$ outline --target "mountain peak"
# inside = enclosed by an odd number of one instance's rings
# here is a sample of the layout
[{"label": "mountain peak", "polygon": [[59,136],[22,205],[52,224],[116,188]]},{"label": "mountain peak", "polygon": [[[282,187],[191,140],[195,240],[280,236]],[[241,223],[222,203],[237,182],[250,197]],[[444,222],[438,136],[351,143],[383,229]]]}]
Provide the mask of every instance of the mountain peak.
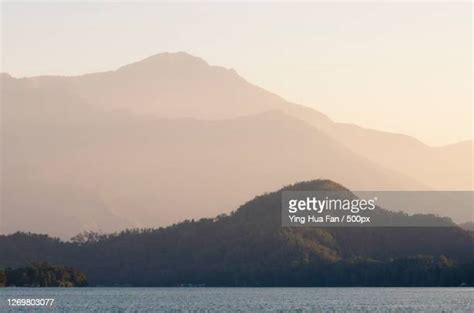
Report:
[{"label": "mountain peak", "polygon": [[204,64],[208,65],[208,63],[201,58],[192,55],[186,52],[182,51],[177,51],[179,52],[168,52],[158,53],[147,58],[142,61],[160,61],[164,60],[169,61],[175,61],[197,63]]},{"label": "mountain peak", "polygon": [[164,52],[155,54],[140,61],[129,64],[118,69],[121,70],[127,70],[131,69],[144,68],[166,68],[171,67],[175,68],[184,67],[188,68],[191,67],[205,67],[210,65],[207,62],[200,58],[189,54],[185,52]]}]

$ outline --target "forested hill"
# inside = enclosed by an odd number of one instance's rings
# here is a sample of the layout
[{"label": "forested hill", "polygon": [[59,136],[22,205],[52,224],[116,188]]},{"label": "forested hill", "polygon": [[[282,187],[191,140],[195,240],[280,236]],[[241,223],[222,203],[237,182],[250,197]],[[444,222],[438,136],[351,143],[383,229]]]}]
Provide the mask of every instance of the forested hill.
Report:
[{"label": "forested hill", "polygon": [[0,287],[80,287],[87,286],[87,281],[84,274],[72,268],[64,267],[55,267],[45,263],[34,263],[26,267],[22,267],[13,269],[9,268],[4,269],[0,268]]},{"label": "forested hill", "polygon": [[107,235],[83,234],[71,242],[65,242],[42,235],[19,233],[0,237],[0,267],[16,267],[35,261],[44,261],[56,265],[74,267],[85,273],[91,285],[177,286],[182,285],[230,286],[454,286],[474,284],[474,245],[472,235],[458,227],[428,228],[325,228],[306,227],[294,228],[281,226],[281,191],[286,190],[350,191],[337,184],[325,179],[291,185],[279,191],[260,196],[248,202],[229,215],[222,215],[215,218],[184,222],[164,228],[141,230],[128,230],[117,234]]}]

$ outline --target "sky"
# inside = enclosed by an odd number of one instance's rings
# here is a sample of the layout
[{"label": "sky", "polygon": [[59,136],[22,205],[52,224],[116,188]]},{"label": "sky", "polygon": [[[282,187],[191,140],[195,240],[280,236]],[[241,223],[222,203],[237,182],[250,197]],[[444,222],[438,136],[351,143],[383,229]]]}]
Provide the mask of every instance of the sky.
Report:
[{"label": "sky", "polygon": [[310,106],[326,114],[335,121],[353,123],[366,127],[411,135],[431,145],[442,145],[473,138],[472,79],[472,4],[468,2],[460,3],[428,2],[414,3],[410,2],[264,3],[210,3],[154,2],[131,3],[108,2],[68,3],[51,1],[38,3],[1,3],[1,71],[17,77],[41,75],[73,75],[114,69],[157,53],[183,51],[205,59],[208,63],[234,69],[248,81],[275,93],[290,101]]}]

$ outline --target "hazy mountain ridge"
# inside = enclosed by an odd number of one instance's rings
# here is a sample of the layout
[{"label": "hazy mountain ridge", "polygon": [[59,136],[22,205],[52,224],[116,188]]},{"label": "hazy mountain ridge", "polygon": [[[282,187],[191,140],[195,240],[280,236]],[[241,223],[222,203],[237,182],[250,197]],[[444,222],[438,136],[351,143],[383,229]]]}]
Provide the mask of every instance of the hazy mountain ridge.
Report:
[{"label": "hazy mountain ridge", "polygon": [[[195,218],[219,214],[256,194],[280,187],[288,182],[318,177],[333,177],[356,189],[384,188],[389,189],[405,186],[415,189],[420,186],[407,178],[374,165],[367,160],[356,155],[318,130],[301,121],[277,111],[231,119],[207,121],[191,119],[157,119],[118,111],[110,112],[94,109],[66,90],[62,91],[64,105],[55,105],[58,93],[47,92],[44,88],[20,88],[21,102],[15,94],[16,86],[12,85],[12,91],[4,93],[8,104],[14,101],[7,98],[13,94],[15,105],[6,105],[4,111],[4,181],[4,231],[10,232],[20,229],[66,236],[85,229],[79,225],[72,226],[67,217],[77,216],[74,223],[84,220],[96,230],[109,231],[121,229],[125,224],[147,226],[165,225],[190,217]],[[95,222],[103,211],[110,213],[109,223]],[[31,216],[33,225],[21,229],[23,221],[19,216]],[[69,197],[74,203],[63,201],[65,186],[69,186]],[[64,224],[50,224],[50,216],[54,216]]]},{"label": "hazy mountain ridge", "polygon": [[[184,53],[164,53],[120,68],[114,71],[71,77],[48,76],[16,79],[7,74],[1,74],[2,123],[3,217],[2,231],[30,230],[58,235],[71,235],[86,227],[97,230],[110,231],[133,225],[149,226],[164,225],[184,219],[216,215],[259,193],[278,188],[291,182],[311,179],[317,177],[334,179],[354,190],[390,190],[467,189],[472,179],[472,152],[466,153],[469,143],[431,148],[411,137],[364,129],[354,125],[334,123],[326,116],[310,108],[290,103],[281,98],[247,82],[234,71],[208,64],[203,60]],[[22,222],[17,211],[33,218],[27,229],[20,227]],[[52,224],[46,216],[57,216],[62,223]],[[66,198],[74,199],[75,203],[67,203]]]},{"label": "hazy mountain ridge", "polygon": [[138,113],[153,114],[159,117],[172,118],[187,117],[203,119],[220,119],[255,114],[270,110],[279,110],[304,121],[321,130],[353,151],[385,167],[409,176],[425,185],[438,190],[473,190],[474,160],[472,156],[473,144],[458,145],[458,149],[453,149],[451,144],[445,147],[430,147],[411,137],[363,128],[352,124],[336,123],[323,114],[313,109],[288,102],[282,98],[247,82],[234,71],[217,66],[210,66],[203,60],[183,52],[178,53],[161,53],[122,67],[114,71],[71,77],[57,77],[53,76],[26,78],[38,87],[55,86],[68,89],[86,101],[96,106],[109,109],[126,109]]}]

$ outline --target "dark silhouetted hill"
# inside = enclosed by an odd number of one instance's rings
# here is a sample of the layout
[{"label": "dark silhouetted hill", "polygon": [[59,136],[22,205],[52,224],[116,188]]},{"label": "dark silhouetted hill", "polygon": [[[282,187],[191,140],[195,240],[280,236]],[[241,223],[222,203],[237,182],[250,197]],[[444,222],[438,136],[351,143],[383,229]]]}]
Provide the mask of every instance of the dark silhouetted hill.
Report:
[{"label": "dark silhouetted hill", "polygon": [[34,261],[41,261],[78,268],[86,274],[91,284],[107,285],[160,286],[199,285],[216,286],[456,286],[463,283],[472,285],[474,276],[473,268],[474,246],[472,235],[458,227],[426,228],[327,228],[303,227],[293,228],[281,226],[281,191],[287,190],[350,191],[328,180],[317,180],[288,186],[279,191],[259,196],[243,205],[229,215],[221,215],[212,219],[188,220],[165,228],[137,230],[129,230],[110,235],[87,233],[78,236],[71,242],[64,242],[47,236],[21,233],[0,237],[0,266],[19,266]]}]

